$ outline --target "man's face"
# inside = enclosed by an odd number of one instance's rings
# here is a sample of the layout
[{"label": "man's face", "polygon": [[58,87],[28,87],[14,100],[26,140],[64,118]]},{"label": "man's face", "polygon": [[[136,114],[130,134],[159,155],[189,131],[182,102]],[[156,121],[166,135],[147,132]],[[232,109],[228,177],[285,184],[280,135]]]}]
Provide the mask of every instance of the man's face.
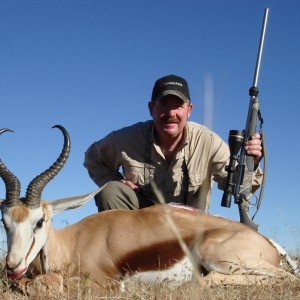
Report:
[{"label": "man's face", "polygon": [[149,102],[149,110],[154,122],[155,127],[159,136],[174,138],[181,134],[188,118],[190,116],[192,109],[192,105],[189,101],[185,102],[178,97],[173,95],[168,95],[163,98],[159,101],[154,102]]}]

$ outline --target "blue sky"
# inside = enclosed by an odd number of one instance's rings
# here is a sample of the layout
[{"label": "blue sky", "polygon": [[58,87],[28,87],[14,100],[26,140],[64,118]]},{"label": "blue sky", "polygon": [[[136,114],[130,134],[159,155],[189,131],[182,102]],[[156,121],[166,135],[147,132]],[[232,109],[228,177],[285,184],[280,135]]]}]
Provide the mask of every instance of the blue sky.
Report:
[{"label": "blue sky", "polygon": [[[13,129],[15,133],[4,133],[0,139],[0,157],[21,182],[23,196],[30,181],[51,165],[60,153],[63,141],[60,130],[50,128],[57,123],[65,126],[70,134],[72,142],[71,155],[65,167],[55,179],[48,184],[43,193],[43,199],[51,200],[84,194],[96,188],[83,166],[84,152],[91,143],[103,137],[113,130],[150,118],[147,107],[154,82],[159,77],[173,73],[184,77],[188,80],[194,108],[190,120],[206,124],[227,141],[229,129],[244,129],[249,102],[248,90],[252,84],[263,16],[266,6],[270,9],[258,86],[261,110],[264,118],[264,128],[268,158],[266,184],[262,206],[255,219],[260,225],[260,232],[274,239],[290,251],[299,250],[300,242],[299,198],[298,194],[299,180],[299,114],[300,20],[299,16],[300,2],[296,0],[203,1],[155,0],[150,1],[130,0],[79,1],[75,0],[30,1],[0,0],[0,74],[1,128],[7,127]],[[54,226],[58,228],[74,222],[97,211],[93,200],[79,210],[64,213],[54,218]],[[210,213],[238,220],[237,206],[233,204],[229,209],[220,206],[222,193],[214,188]],[[5,196],[4,183],[0,182],[0,198]]]}]

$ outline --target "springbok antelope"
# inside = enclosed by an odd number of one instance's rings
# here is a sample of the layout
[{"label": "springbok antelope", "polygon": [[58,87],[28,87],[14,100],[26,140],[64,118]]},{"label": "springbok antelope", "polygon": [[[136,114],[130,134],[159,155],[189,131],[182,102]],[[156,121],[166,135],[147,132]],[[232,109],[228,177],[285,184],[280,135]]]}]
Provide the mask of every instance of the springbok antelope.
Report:
[{"label": "springbok antelope", "polygon": [[[49,181],[54,178],[63,167],[68,157],[70,150],[70,138],[65,128],[59,125],[55,125],[62,131],[64,138],[64,144],[61,154],[51,167],[32,180],[28,187],[24,198],[20,198],[20,182],[0,160],[0,175],[6,185],[6,198],[1,204],[2,218],[7,236],[6,274],[9,278],[16,279],[22,276],[30,269],[34,275],[52,271],[59,272],[68,266],[70,275],[87,275],[101,285],[105,286],[122,279],[127,275],[136,275],[154,272],[162,273],[184,264],[187,256],[180,246],[174,233],[165,221],[166,208],[169,215],[179,230],[182,238],[186,245],[197,258],[199,265],[203,266],[209,274],[216,272],[224,277],[254,274],[272,276],[289,274],[280,268],[280,253],[268,239],[244,225],[219,217],[209,215],[196,210],[175,205],[157,205],[136,211],[116,210],[97,213],[87,217],[76,223],[56,231],[51,225],[51,218],[59,212],[80,207],[96,194],[100,189],[86,195],[52,201],[41,201],[41,195],[44,188]],[[205,279],[214,278],[207,275]],[[0,134],[9,130],[3,129]]]}]

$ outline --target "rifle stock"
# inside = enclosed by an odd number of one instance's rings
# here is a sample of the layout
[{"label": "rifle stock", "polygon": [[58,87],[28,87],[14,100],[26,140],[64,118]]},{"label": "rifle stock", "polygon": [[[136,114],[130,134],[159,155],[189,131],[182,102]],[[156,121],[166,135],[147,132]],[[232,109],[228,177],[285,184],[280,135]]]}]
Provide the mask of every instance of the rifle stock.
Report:
[{"label": "rifle stock", "polygon": [[250,218],[249,213],[249,207],[248,203],[244,201],[244,202],[238,204],[238,206],[240,217],[240,223],[242,223],[248,226],[258,232],[259,226],[258,224],[254,222],[252,218]]}]

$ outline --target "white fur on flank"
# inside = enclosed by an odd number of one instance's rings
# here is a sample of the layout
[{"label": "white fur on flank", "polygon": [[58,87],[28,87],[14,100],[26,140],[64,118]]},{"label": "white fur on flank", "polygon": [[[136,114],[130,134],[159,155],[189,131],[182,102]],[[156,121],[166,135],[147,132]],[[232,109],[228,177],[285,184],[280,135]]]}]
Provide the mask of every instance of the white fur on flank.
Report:
[{"label": "white fur on flank", "polygon": [[291,269],[293,274],[299,274],[300,270],[299,271],[299,267],[296,261],[292,260],[291,258],[283,247],[274,241],[270,239],[269,240],[277,250],[280,254],[282,258],[282,262],[281,263],[282,265],[285,260],[287,262]]},{"label": "white fur on flank", "polygon": [[187,282],[191,280],[192,279],[192,275],[193,269],[192,264],[188,258],[184,257],[181,261],[179,261],[175,264],[169,269],[166,270],[156,271],[140,272],[133,275],[129,277],[131,279],[147,283],[161,283],[167,281],[172,281],[180,283]]}]

